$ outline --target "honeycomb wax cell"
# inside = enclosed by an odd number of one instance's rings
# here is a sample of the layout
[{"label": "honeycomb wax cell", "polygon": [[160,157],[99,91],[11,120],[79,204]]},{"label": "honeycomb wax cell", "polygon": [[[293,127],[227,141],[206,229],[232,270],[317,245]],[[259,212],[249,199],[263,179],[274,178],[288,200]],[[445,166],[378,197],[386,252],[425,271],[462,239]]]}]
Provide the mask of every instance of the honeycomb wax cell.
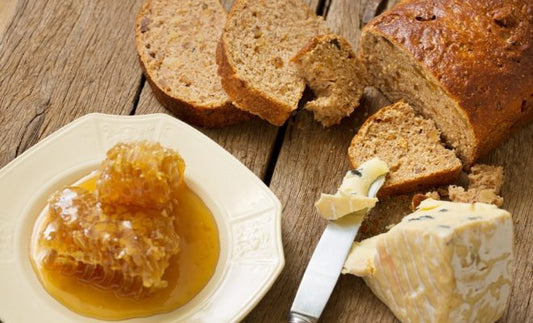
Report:
[{"label": "honeycomb wax cell", "polygon": [[143,141],[132,143],[120,143],[116,145],[107,152],[107,156],[101,166],[101,174],[97,184],[97,193],[103,206],[118,206],[162,209],[169,207],[176,198],[175,194],[182,180],[185,167],[185,163],[178,153],[170,149],[162,147],[159,143]]},{"label": "honeycomb wax cell", "polygon": [[161,279],[171,257],[179,251],[179,239],[174,226],[174,218],[168,215],[165,210],[139,209],[133,210],[116,208],[120,213],[108,213],[102,211],[94,193],[80,187],[67,187],[55,194],[49,202],[48,220],[40,237],[40,245],[50,251],[44,260],[47,266],[66,273],[75,274],[104,288],[114,288],[122,295],[139,294],[142,287],[149,289],[166,287],[166,282]]}]

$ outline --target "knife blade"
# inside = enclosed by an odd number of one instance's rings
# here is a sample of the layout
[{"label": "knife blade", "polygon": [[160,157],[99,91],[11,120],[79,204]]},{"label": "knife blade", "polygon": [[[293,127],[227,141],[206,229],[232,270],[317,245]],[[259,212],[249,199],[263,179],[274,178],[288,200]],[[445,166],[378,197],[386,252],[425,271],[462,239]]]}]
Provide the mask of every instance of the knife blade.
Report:
[{"label": "knife blade", "polygon": [[[339,277],[345,261],[364,217],[369,209],[363,209],[363,210],[347,215],[335,221],[329,221],[315,249],[304,274],[289,314],[289,323],[308,323],[317,321],[326,305]],[[385,181],[385,175],[381,175],[369,186],[368,197],[375,197],[379,189]]]}]

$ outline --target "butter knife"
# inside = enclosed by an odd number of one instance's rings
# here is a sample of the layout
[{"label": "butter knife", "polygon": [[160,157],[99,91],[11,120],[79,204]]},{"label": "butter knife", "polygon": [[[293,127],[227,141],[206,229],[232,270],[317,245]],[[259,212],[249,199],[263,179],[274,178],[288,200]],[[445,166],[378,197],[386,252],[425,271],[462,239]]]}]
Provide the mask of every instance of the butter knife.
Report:
[{"label": "butter knife", "polygon": [[[362,221],[368,210],[363,208],[363,210],[349,214],[337,220],[329,222],[316,247],[304,274],[289,314],[288,322],[293,323],[312,323],[317,322],[336,284],[346,259]],[[369,186],[368,197],[375,197],[385,180],[385,175],[381,175]]]}]

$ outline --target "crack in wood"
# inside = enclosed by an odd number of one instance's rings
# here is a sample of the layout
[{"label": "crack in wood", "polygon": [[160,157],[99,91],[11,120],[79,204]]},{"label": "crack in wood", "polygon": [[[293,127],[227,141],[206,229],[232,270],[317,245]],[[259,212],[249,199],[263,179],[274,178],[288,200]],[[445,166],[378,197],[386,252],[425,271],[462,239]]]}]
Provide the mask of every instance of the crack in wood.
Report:
[{"label": "crack in wood", "polygon": [[331,5],[332,0],[319,0],[317,7],[316,14],[323,17],[326,19],[328,13]]},{"label": "crack in wood", "polygon": [[326,2],[324,6],[324,17],[327,17],[332,3],[332,0],[326,0]]},{"label": "crack in wood", "polygon": [[29,121],[25,127],[23,134],[16,148],[15,156],[19,156],[21,154],[38,141],[39,137],[40,130],[42,126],[45,119],[46,113],[50,106],[50,99],[48,98],[41,104],[37,108],[36,114]]},{"label": "crack in wood", "polygon": [[[273,146],[270,155],[268,159],[267,166],[265,170],[265,174],[263,180],[266,186],[270,186],[274,171],[276,167],[283,144],[285,137],[286,132],[289,122],[287,122],[278,128]],[[289,120],[290,120],[294,117],[291,116]]]},{"label": "crack in wood", "polygon": [[135,115],[138,107],[142,91],[145,86],[146,82],[146,78],[145,78],[144,74],[141,73],[141,77],[138,88],[137,89],[135,93],[133,102],[132,107],[132,108],[130,111],[129,115]]},{"label": "crack in wood", "polygon": [[298,105],[297,109],[292,112],[290,116],[287,120],[282,126],[278,128],[274,142],[273,147],[269,156],[264,178],[263,177],[263,181],[265,185],[270,186],[271,181],[285,140],[292,141],[291,135],[291,131],[287,132],[287,128],[294,126],[295,121],[297,116],[303,109],[306,103],[315,98],[313,91],[307,86],[306,86],[303,93]]}]

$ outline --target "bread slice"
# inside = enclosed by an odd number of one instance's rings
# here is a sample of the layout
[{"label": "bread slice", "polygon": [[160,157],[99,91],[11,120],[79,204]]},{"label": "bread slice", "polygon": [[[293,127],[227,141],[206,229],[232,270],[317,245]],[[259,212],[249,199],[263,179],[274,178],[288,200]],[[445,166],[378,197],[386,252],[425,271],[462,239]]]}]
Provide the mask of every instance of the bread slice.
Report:
[{"label": "bread slice", "polygon": [[460,160],[455,156],[454,152],[445,148],[440,141],[440,135],[433,121],[417,116],[411,106],[401,101],[383,108],[367,119],[353,139],[349,148],[348,153],[351,165],[355,168],[364,161],[374,157],[378,157],[386,162],[390,169],[388,178],[379,192],[379,197],[415,191],[432,186],[436,186],[451,183],[459,174],[462,168]]},{"label": "bread slice", "polygon": [[468,175],[469,184],[467,190],[460,186],[452,185],[449,187],[448,192],[450,200],[457,202],[464,202],[471,203],[480,202],[502,206],[504,201],[502,197],[499,195],[503,184],[503,168],[499,166],[493,166],[481,164],[477,164],[472,166]]},{"label": "bread slice", "polygon": [[226,19],[226,13],[218,0],[147,0],[138,14],[135,27],[136,45],[142,69],[156,97],[162,105],[176,114],[181,119],[203,127],[218,127],[236,123],[250,118],[250,115],[234,107],[222,88],[215,59],[216,47]]},{"label": "bread slice", "polygon": [[275,125],[282,125],[288,118],[292,111],[296,109],[305,87],[303,79],[297,75],[296,67],[288,62],[314,35],[328,33],[327,27],[323,19],[316,16],[310,8],[299,0],[275,0],[267,1],[245,0],[236,0],[228,16],[222,35],[217,53],[218,72],[222,79],[223,88],[237,107],[257,115]]},{"label": "bread slice", "polygon": [[515,130],[533,118],[533,18],[533,0],[466,0],[462,1],[446,0],[432,1],[406,0],[373,19],[364,27],[361,41],[362,53],[375,85],[392,101],[403,99],[410,103],[423,115],[434,120],[447,144],[454,148],[466,166],[473,165],[477,159],[485,155],[507,138]]},{"label": "bread slice", "polygon": [[364,88],[367,83],[364,66],[356,56],[350,45],[343,37],[333,34],[316,36],[291,60],[296,66],[298,73],[315,94],[316,99],[305,104],[304,108],[313,112],[315,120],[319,121],[326,127],[341,123],[341,119],[350,115],[359,104]]}]

